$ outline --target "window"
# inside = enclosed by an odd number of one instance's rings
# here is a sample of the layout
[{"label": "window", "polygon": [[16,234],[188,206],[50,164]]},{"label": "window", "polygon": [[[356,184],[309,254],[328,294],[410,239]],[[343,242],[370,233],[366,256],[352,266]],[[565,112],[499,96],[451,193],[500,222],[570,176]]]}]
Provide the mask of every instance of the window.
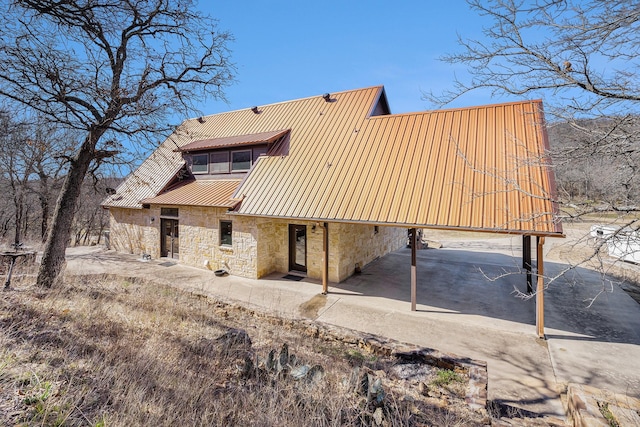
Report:
[{"label": "window", "polygon": [[231,153],[232,162],[232,166],[231,171],[248,171],[251,166],[251,156],[252,158],[251,150],[245,150],[241,151],[235,151]]},{"label": "window", "polygon": [[226,246],[232,246],[232,221],[220,221],[220,244]]},{"label": "window", "polygon": [[224,173],[229,173],[229,151],[224,151],[222,152],[214,152],[210,154],[211,159],[210,174]]},{"label": "window", "polygon": [[165,207],[161,208],[161,216],[172,217],[177,218],[179,213],[179,212],[178,208],[163,208]]},{"label": "window", "polygon": [[192,173],[197,174],[207,174],[208,170],[209,155],[207,154],[192,155]]}]

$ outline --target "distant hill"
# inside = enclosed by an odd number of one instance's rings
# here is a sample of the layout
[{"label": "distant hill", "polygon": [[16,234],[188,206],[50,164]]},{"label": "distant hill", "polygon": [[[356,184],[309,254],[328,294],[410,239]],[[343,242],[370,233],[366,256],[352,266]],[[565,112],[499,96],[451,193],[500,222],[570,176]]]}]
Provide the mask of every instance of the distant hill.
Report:
[{"label": "distant hill", "polygon": [[640,204],[640,127],[640,117],[630,116],[621,118],[582,120],[571,123],[548,123],[548,132],[560,198],[567,201],[589,201],[610,203],[615,206],[627,206]]}]

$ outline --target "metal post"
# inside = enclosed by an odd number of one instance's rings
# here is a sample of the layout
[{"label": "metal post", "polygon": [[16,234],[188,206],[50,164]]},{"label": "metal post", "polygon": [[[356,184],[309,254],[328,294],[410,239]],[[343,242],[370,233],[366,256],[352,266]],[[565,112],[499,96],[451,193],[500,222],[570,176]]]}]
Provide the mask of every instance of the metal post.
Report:
[{"label": "metal post", "polygon": [[412,227],[411,232],[411,239],[410,243],[411,247],[411,311],[416,311],[417,277],[416,259],[417,245],[417,229]]},{"label": "metal post", "polygon": [[527,294],[533,294],[532,277],[532,266],[531,236],[523,235],[523,267],[526,271]]},{"label": "metal post", "polygon": [[536,301],[536,324],[537,334],[539,338],[544,338],[544,270],[543,249],[545,238],[543,237],[537,237],[537,278]]}]

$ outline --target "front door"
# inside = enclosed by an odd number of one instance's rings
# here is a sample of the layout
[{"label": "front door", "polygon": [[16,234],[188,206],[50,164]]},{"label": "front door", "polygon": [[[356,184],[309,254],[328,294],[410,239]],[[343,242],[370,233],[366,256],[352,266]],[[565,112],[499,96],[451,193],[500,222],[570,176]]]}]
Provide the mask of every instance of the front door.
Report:
[{"label": "front door", "polygon": [[179,244],[178,223],[177,219],[163,219],[161,221],[161,228],[162,232],[161,241],[161,257],[168,257],[177,259],[179,256]]},{"label": "front door", "polygon": [[289,224],[289,269],[293,271],[307,272],[307,264],[306,229],[307,229],[306,225]]}]

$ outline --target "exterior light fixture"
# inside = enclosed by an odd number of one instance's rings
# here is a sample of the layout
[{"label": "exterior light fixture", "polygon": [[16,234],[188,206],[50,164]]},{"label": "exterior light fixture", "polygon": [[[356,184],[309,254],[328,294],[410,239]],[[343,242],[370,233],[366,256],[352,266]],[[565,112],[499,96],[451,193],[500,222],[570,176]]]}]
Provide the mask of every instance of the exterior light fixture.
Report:
[{"label": "exterior light fixture", "polygon": [[201,116],[197,118],[198,122],[202,124],[203,123],[205,123],[206,119],[205,121],[204,117]]},{"label": "exterior light fixture", "polygon": [[330,93],[326,93],[322,96],[326,103],[327,102],[331,102],[331,97]]},{"label": "exterior light fixture", "polygon": [[260,112],[258,106],[255,106],[251,108],[251,111],[255,114],[259,114]]}]

